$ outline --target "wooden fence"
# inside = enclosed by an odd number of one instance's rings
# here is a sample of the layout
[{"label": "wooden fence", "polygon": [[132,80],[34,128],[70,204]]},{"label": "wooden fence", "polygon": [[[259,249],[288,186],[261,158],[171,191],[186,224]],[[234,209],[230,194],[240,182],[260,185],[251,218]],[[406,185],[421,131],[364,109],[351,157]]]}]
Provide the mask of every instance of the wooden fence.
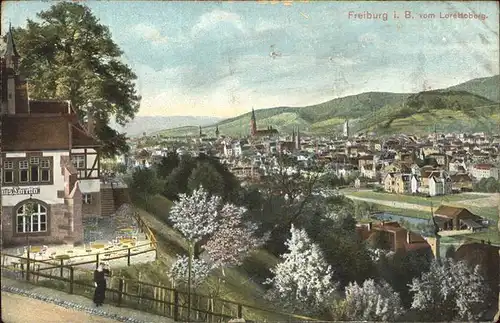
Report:
[{"label": "wooden fence", "polygon": [[157,259],[157,241],[155,236],[152,232],[148,225],[146,225],[142,218],[141,218],[136,210],[134,210],[133,215],[138,224],[140,231],[145,234],[146,238],[150,241],[150,245],[156,252],[155,259]]},{"label": "wooden fence", "polygon": [[[308,321],[318,321],[318,320],[288,313],[284,313],[270,309],[265,309],[220,298],[191,292],[191,311],[188,316],[187,292],[170,287],[148,283],[136,280],[126,279],[122,277],[111,277],[109,285],[106,291],[106,302],[112,305],[140,310],[158,315],[172,318],[176,321],[184,322],[188,320],[192,322],[224,322],[233,318],[250,318],[258,312],[260,317],[265,317],[272,321],[287,321],[291,322]],[[65,291],[69,293],[84,296],[91,299],[94,293],[93,276],[93,271],[80,270],[72,266],[62,264],[49,267],[41,267],[46,261],[37,260],[9,255],[10,257],[19,258],[20,267],[6,266],[2,260],[2,275],[10,276],[15,279],[22,279],[32,283]]]}]

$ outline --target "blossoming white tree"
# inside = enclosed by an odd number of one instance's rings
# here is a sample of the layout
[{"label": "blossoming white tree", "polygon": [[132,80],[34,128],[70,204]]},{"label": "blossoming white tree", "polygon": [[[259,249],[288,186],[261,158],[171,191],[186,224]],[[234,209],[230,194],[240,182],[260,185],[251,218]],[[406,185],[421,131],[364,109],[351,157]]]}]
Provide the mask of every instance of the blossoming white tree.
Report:
[{"label": "blossoming white tree", "polygon": [[479,319],[483,312],[488,306],[485,302],[487,291],[487,287],[478,267],[472,268],[466,263],[462,261],[456,262],[450,258],[446,258],[432,263],[429,271],[425,273],[419,278],[414,278],[410,287],[410,291],[414,292],[412,308],[417,309],[424,319],[436,321],[448,321],[452,320],[469,321],[473,321]]},{"label": "blossoming white tree", "polygon": [[[183,284],[189,284],[188,280],[189,260],[187,256],[182,255],[178,257],[174,264],[172,266],[170,270],[170,276],[175,282]],[[196,287],[200,286],[205,280],[213,268],[202,259],[192,259],[191,286]]]},{"label": "blossoming white tree", "polygon": [[215,267],[223,269],[229,266],[240,265],[249,253],[260,246],[265,242],[265,238],[256,237],[257,225],[251,222],[244,221],[243,216],[247,210],[243,207],[239,207],[232,204],[225,204],[220,213],[220,220],[218,228],[203,247],[207,252]]},{"label": "blossoming white tree", "polygon": [[[209,196],[208,192],[200,185],[199,189],[193,190],[192,195],[182,194],[179,195],[179,200],[174,203],[170,210],[169,215],[170,220],[174,223],[174,227],[180,231],[188,241],[188,268],[187,272],[188,304],[188,320],[190,313],[191,301],[192,261],[194,244],[206,236],[213,233],[217,228],[218,224],[217,220],[218,216],[218,211],[220,207],[220,197],[214,196]],[[181,263],[173,265],[173,269],[177,266],[182,267]],[[177,261],[183,261],[180,256]]]},{"label": "blossoming white tree", "polygon": [[220,201],[220,197],[216,196],[209,196],[208,192],[200,185],[199,189],[193,190],[192,195],[180,194],[178,201],[175,202],[171,208],[169,214],[169,218],[174,224],[174,228],[178,229],[186,238],[190,242],[196,243],[204,237],[212,233],[216,230],[218,225],[217,218],[219,213]]},{"label": "blossoming white tree", "polygon": [[291,231],[291,237],[286,243],[290,252],[282,255],[283,261],[271,270],[275,276],[265,282],[273,285],[267,296],[270,299],[281,302],[286,308],[304,313],[316,313],[322,311],[333,295],[338,285],[332,282],[332,276],[333,272],[331,268],[326,262],[322,252],[317,244],[312,242],[304,229],[296,229],[292,224]]},{"label": "blossoming white tree", "polygon": [[343,305],[345,313],[348,320],[365,321],[394,321],[403,313],[403,309],[401,305],[401,301],[398,293],[394,291],[390,285],[386,282],[377,283],[372,279],[366,279],[361,286],[355,282],[348,285],[345,289],[346,298]]}]

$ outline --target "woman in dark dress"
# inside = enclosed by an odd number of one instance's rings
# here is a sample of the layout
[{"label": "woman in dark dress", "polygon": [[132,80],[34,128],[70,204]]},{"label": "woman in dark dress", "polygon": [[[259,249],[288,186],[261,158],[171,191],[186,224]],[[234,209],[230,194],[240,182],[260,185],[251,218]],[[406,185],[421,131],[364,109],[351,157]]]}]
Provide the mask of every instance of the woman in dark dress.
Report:
[{"label": "woman in dark dress", "polygon": [[110,272],[106,265],[102,263],[100,263],[98,267],[94,272],[94,279],[95,287],[96,287],[93,300],[96,306],[102,306],[103,303],[105,298],[106,285],[106,281],[105,276],[109,276]]}]

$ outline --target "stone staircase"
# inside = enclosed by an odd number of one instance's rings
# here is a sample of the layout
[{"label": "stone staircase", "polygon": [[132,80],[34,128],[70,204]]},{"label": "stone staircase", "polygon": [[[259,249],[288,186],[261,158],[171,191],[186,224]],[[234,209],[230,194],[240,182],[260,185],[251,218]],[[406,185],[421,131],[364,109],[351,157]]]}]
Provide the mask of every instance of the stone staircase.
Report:
[{"label": "stone staircase", "polygon": [[114,200],[113,190],[110,188],[101,188],[101,216],[109,216],[113,214],[116,210]]}]

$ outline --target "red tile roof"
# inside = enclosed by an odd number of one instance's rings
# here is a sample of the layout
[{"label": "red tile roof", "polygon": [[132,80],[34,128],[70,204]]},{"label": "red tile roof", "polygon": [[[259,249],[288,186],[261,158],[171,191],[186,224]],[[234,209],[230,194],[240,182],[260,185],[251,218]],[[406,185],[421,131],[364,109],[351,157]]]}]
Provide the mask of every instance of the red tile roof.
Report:
[{"label": "red tile roof", "polygon": [[476,169],[485,170],[489,170],[494,167],[493,165],[489,164],[478,164],[474,165],[475,170]]}]

